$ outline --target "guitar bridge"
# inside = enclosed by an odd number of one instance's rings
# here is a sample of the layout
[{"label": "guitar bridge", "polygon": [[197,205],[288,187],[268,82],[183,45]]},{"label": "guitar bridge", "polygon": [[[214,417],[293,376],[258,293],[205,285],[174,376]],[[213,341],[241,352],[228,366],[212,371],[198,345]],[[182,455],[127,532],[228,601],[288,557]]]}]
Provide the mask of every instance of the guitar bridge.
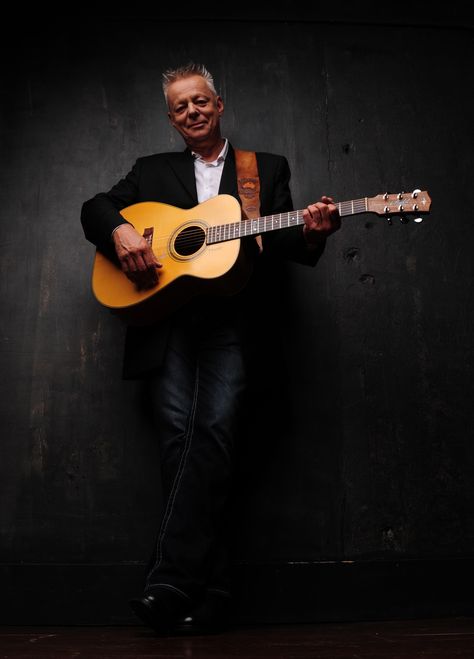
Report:
[{"label": "guitar bridge", "polygon": [[150,247],[152,247],[153,237],[154,231],[154,227],[149,227],[151,228],[145,228],[143,234],[144,239],[145,239]]}]

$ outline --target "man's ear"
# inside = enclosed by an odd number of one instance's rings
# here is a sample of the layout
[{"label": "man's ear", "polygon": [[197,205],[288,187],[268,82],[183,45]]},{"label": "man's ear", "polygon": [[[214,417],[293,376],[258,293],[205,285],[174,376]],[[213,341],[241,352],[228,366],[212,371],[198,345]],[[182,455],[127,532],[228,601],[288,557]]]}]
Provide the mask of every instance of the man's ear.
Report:
[{"label": "man's ear", "polygon": [[224,111],[224,103],[221,97],[217,95],[216,100],[216,106],[220,115],[222,115]]}]

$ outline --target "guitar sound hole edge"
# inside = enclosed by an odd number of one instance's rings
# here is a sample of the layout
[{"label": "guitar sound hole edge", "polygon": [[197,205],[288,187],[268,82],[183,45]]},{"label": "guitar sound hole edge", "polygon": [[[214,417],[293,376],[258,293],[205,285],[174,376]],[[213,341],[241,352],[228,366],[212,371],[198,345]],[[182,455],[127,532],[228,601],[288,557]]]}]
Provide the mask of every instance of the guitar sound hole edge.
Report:
[{"label": "guitar sound hole edge", "polygon": [[181,227],[179,231],[174,234],[171,241],[173,249],[170,251],[180,260],[187,260],[193,257],[200,252],[206,241],[206,233],[204,227],[198,224],[194,223],[186,226],[185,228]]}]

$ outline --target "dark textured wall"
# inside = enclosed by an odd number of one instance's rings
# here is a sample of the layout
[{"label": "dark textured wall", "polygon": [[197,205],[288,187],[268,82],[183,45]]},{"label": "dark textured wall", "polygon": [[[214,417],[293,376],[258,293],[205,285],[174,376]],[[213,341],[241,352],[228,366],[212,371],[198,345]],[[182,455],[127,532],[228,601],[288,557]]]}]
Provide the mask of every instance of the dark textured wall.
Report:
[{"label": "dark textured wall", "polygon": [[[83,201],[120,178],[140,155],[183,147],[169,126],[160,87],[161,70],[192,59],[208,64],[226,103],[223,131],[236,146],[285,154],[291,163],[294,203],[298,209],[325,193],[342,200],[415,188],[428,189],[433,201],[432,214],[420,225],[387,224],[373,214],[346,219],[316,269],[286,265],[275,334],[260,355],[271,378],[259,395],[258,415],[243,443],[236,520],[236,559],[255,562],[454,557],[472,556],[474,550],[472,406],[472,256],[474,233],[471,197],[473,100],[466,90],[472,75],[472,31],[453,26],[336,24],[295,21],[258,22],[123,20],[77,21],[26,32],[14,58],[10,56],[2,91],[1,192],[1,469],[0,559],[3,563],[140,564],[147,560],[160,511],[157,447],[141,403],[141,383],[120,381],[123,327],[93,300],[89,286],[94,247],[84,241],[78,215]],[[278,424],[270,420],[277,408],[283,415]]]}]

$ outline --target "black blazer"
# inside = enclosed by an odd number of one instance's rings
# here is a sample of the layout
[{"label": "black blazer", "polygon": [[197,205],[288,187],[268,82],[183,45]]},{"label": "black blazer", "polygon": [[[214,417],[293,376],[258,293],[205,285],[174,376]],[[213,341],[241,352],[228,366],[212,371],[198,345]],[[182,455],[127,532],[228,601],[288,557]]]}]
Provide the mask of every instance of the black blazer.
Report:
[{"label": "black blazer", "polygon": [[[114,228],[126,222],[119,211],[132,204],[144,201],[157,201],[188,209],[198,204],[194,172],[194,161],[190,150],[181,152],[163,153],[139,158],[129,173],[106,193],[100,193],[83,204],[81,220],[86,238],[107,255],[113,256],[114,250],[111,234]],[[139,377],[160,365],[168,336],[168,322],[156,326],[127,328],[124,358],[124,379]],[[260,206],[261,216],[293,210],[291,194],[289,184],[291,174],[287,160],[282,156],[266,153],[256,153],[261,187],[260,196]],[[263,259],[270,260],[285,258],[313,266],[318,260],[324,248],[312,251],[307,249],[300,227],[263,234]],[[231,194],[240,202],[237,189],[235,157],[233,148],[229,145],[218,194]]]}]

